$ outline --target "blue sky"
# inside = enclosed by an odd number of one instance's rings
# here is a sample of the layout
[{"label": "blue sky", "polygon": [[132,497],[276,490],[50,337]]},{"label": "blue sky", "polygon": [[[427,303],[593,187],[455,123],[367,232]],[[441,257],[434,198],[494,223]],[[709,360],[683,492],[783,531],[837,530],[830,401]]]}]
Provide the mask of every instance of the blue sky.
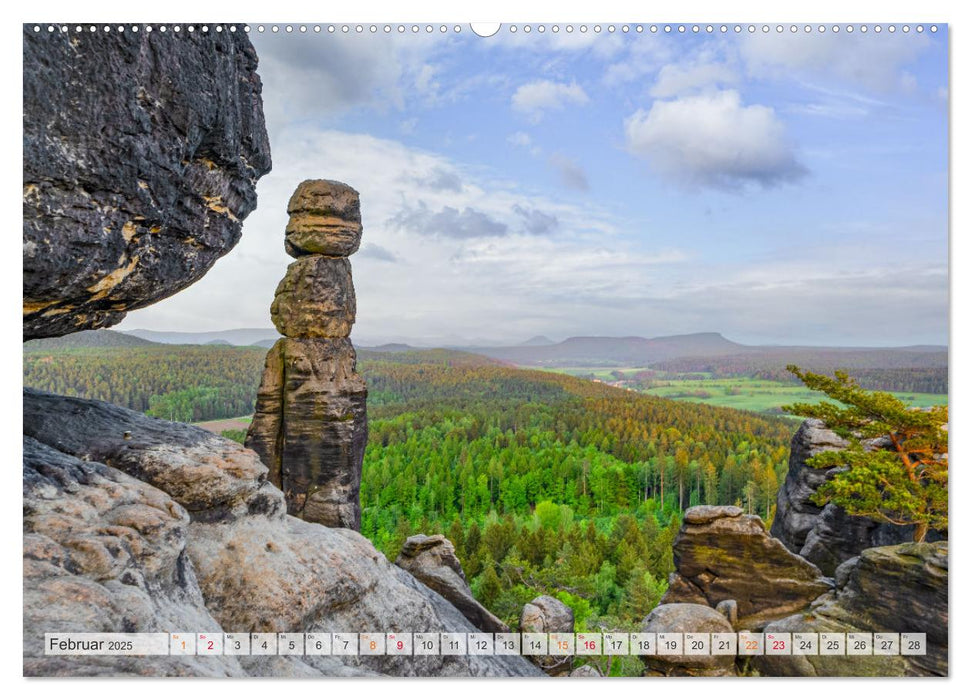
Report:
[{"label": "blue sky", "polygon": [[359,303],[355,342],[518,342],[534,335],[656,335],[716,330],[741,343],[886,345],[947,342],[947,33],[778,32],[760,33],[624,33],[617,32],[508,32],[484,40],[469,32],[420,33],[251,34],[258,52],[274,166],[259,186],[259,209],[245,222],[243,240],[208,276],[181,295],[129,316],[122,327],[184,330],[268,326],[273,291],[289,261],[282,247],[286,200],[298,182],[309,177],[343,180],[361,191],[365,230],[363,248],[352,260]]}]

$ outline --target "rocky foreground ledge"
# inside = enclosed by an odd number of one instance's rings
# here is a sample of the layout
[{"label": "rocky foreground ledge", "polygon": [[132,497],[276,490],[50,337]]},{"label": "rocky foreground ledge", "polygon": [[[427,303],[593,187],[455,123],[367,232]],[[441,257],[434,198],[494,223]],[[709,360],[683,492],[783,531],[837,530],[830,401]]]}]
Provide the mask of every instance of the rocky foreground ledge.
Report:
[{"label": "rocky foreground ledge", "polygon": [[774,676],[946,676],[948,672],[948,542],[908,543],[868,548],[839,565],[833,578],[823,576],[818,567],[787,549],[780,540],[770,536],[760,518],[732,506],[697,506],[685,511],[683,525],[674,543],[675,572],[670,576],[669,587],[658,606],[643,622],[643,631],[717,632],[722,631],[810,632],[926,632],[928,654],[920,656],[813,656],[697,657],[644,657],[650,673],[660,675],[731,675],[754,672]]},{"label": "rocky foreground ledge", "polygon": [[279,676],[294,677],[364,675],[427,676],[521,676],[542,675],[522,657],[491,656],[364,657],[44,657],[44,632],[166,632],[176,630],[256,632],[378,630],[478,631],[459,610],[408,572],[392,564],[357,532],[309,523],[287,515],[283,493],[266,480],[266,469],[251,450],[192,426],[155,419],[106,403],[24,390],[24,674],[30,676]]}]

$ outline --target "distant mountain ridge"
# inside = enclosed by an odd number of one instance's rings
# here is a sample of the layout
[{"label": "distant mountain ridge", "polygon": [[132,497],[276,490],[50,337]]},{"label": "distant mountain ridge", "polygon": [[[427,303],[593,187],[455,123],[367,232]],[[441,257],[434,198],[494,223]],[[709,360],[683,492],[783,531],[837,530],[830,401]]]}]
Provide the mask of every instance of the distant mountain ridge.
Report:
[{"label": "distant mountain ridge", "polygon": [[121,331],[126,335],[132,336],[159,343],[174,344],[197,344],[202,345],[217,341],[222,341],[227,344],[241,346],[247,346],[257,344],[270,338],[278,338],[279,334],[272,328],[244,328],[217,331],[195,332],[167,331],[159,331],[140,329]]},{"label": "distant mountain ridge", "polygon": [[733,342],[714,332],[697,333],[653,338],[633,337],[571,337],[559,343],[527,346],[461,348],[467,351],[520,364],[543,366],[597,365],[602,363],[632,366],[641,366],[678,357],[707,357],[743,353],[749,347]]},{"label": "distant mountain ridge", "polygon": [[33,340],[23,343],[23,352],[34,352],[63,350],[77,348],[98,348],[121,347],[153,346],[159,344],[154,342],[123,333],[105,329],[99,330],[87,330],[58,337],[45,338]]}]

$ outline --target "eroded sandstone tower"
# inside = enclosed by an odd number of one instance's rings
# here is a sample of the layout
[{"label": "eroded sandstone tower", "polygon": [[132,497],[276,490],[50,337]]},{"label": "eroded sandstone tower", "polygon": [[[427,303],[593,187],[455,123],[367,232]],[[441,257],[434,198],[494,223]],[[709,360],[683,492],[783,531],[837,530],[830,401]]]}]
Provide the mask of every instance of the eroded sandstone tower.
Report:
[{"label": "eroded sandstone tower", "polygon": [[272,321],[283,336],[268,353],[246,446],[254,449],[269,468],[269,479],[285,493],[289,512],[305,520],[330,526],[360,529],[359,493],[363,456],[367,438],[366,385],[356,370],[356,354],[349,337],[357,311],[349,257],[359,248],[362,232],[359,193],[344,183],[324,180],[309,180],[300,184],[289,201],[285,248],[295,259],[278,287],[271,308]]}]

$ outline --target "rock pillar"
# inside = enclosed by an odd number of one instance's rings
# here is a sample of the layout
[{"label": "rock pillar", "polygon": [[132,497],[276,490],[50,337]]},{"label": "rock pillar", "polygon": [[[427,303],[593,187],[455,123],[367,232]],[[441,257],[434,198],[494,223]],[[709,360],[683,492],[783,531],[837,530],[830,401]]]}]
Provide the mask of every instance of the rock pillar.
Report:
[{"label": "rock pillar", "polygon": [[271,308],[272,321],[283,337],[268,352],[253,419],[244,444],[256,451],[269,469],[269,479],[285,493],[289,514],[332,527],[360,528],[359,492],[364,451],[367,439],[366,388],[363,378],[356,372],[356,355],[349,336],[357,311],[349,257],[359,248],[362,231],[359,196],[355,190],[340,182],[310,179],[300,184],[289,201],[285,245],[287,253],[296,258],[279,284]]}]

